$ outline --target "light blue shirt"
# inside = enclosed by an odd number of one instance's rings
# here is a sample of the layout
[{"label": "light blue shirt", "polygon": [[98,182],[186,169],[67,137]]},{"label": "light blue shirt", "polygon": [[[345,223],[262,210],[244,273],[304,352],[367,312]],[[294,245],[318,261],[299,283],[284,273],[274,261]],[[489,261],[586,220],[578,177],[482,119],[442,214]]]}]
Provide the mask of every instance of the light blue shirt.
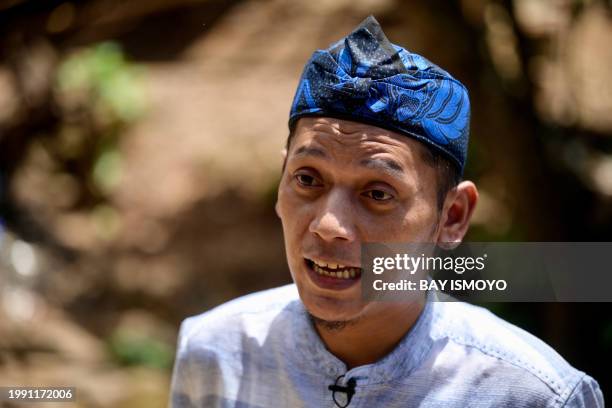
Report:
[{"label": "light blue shirt", "polygon": [[573,368],[555,351],[537,338],[497,317],[485,309],[460,302],[428,302],[415,325],[391,353],[376,363],[353,368],[347,372],[346,365],[327,350],[315,330],[293,284],[239,298],[200,315],[186,319],[181,326],[172,383],[170,405],[175,408],[200,407],[246,408],[273,407],[335,407],[329,386],[344,374],[338,385],[345,386],[352,377],[355,381],[355,393],[348,408],[397,407],[579,407],[598,408],[604,406],[603,397],[596,380]]}]

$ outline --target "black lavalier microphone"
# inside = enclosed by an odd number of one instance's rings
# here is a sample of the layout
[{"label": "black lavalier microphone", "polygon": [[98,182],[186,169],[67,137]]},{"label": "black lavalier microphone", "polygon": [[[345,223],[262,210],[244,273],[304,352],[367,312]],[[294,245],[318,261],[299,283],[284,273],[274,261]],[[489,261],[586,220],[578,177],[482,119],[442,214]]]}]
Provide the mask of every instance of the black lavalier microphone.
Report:
[{"label": "black lavalier microphone", "polygon": [[[332,397],[334,402],[339,408],[343,408],[347,407],[350,403],[352,398],[355,393],[356,380],[354,378],[350,378],[347,382],[347,386],[341,386],[337,384],[339,380],[345,376],[343,374],[336,379],[335,384],[327,386],[332,393]],[[337,398],[337,393],[342,393],[346,394],[346,401],[344,405],[340,403]]]}]

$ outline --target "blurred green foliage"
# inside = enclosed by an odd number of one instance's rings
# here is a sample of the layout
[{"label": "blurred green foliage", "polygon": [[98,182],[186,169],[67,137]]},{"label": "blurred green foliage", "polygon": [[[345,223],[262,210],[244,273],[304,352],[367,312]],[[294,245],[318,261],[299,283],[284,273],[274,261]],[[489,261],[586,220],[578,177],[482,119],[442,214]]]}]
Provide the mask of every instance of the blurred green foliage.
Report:
[{"label": "blurred green foliage", "polygon": [[121,156],[117,148],[116,143],[107,147],[99,153],[94,164],[92,177],[95,183],[102,191],[110,191],[119,183],[121,176]]},{"label": "blurred green foliage", "polygon": [[58,71],[58,85],[61,92],[89,92],[94,99],[96,110],[105,112],[124,122],[130,122],[138,118],[146,109],[146,100],[142,86],[142,77],[144,73],[144,69],[127,61],[120,46],[112,42],[105,42],[82,50],[74,54],[62,63]]},{"label": "blurred green foliage", "polygon": [[157,339],[140,334],[126,331],[116,330],[108,341],[108,348],[114,360],[123,365],[130,366],[144,366],[162,369],[170,369],[172,365],[174,354],[173,348],[167,344]]},{"label": "blurred green foliage", "polygon": [[[121,220],[111,198],[114,191],[120,184],[123,172],[123,159],[120,146],[129,125],[144,115],[147,109],[147,98],[144,85],[146,80],[144,67],[128,60],[121,46],[114,42],[103,42],[73,51],[66,55],[58,67],[55,80],[55,96],[62,113],[62,122],[58,143],[49,144],[56,151],[55,157],[60,163],[59,168],[71,169],[65,173],[79,188],[79,206],[89,212],[97,236],[106,241],[112,241],[120,229]],[[81,171],[74,172],[75,167]]]},{"label": "blurred green foliage", "polygon": [[104,42],[80,50],[70,55],[60,64],[57,74],[57,91],[58,99],[66,112],[67,119],[83,140],[94,135],[93,157],[89,177],[97,192],[103,196],[109,194],[120,182],[122,171],[122,160],[119,147],[119,143],[126,127],[144,114],[146,110],[146,95],[144,91],[144,68],[127,60],[121,47],[115,42]]}]

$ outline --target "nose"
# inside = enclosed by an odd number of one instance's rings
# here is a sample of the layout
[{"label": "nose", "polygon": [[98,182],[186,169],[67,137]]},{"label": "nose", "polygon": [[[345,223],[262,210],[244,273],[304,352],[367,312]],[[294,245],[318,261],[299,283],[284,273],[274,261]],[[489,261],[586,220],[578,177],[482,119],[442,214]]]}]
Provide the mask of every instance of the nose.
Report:
[{"label": "nose", "polygon": [[331,242],[335,240],[352,241],[356,240],[356,232],[354,219],[355,217],[354,210],[350,198],[346,192],[338,190],[332,190],[325,196],[320,198],[321,204],[317,210],[317,214],[310,224],[309,231],[317,235],[323,240]]}]

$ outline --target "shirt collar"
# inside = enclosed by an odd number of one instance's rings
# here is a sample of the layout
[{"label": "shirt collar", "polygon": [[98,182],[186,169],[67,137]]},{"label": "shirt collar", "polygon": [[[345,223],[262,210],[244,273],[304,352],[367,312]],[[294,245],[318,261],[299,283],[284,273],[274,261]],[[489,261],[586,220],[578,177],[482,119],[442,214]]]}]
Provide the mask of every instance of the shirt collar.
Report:
[{"label": "shirt collar", "polygon": [[414,325],[404,336],[398,345],[387,355],[375,363],[353,368],[347,374],[347,368],[345,364],[326,349],[301,301],[296,302],[296,317],[293,321],[292,340],[287,347],[293,347],[293,353],[287,353],[300,359],[299,365],[310,365],[313,370],[323,373],[332,379],[344,374],[348,377],[356,377],[359,382],[370,384],[385,383],[397,378],[405,377],[419,366],[431,348],[433,343],[432,332],[433,322],[435,314],[433,309],[435,302],[428,298],[420,315]]}]

